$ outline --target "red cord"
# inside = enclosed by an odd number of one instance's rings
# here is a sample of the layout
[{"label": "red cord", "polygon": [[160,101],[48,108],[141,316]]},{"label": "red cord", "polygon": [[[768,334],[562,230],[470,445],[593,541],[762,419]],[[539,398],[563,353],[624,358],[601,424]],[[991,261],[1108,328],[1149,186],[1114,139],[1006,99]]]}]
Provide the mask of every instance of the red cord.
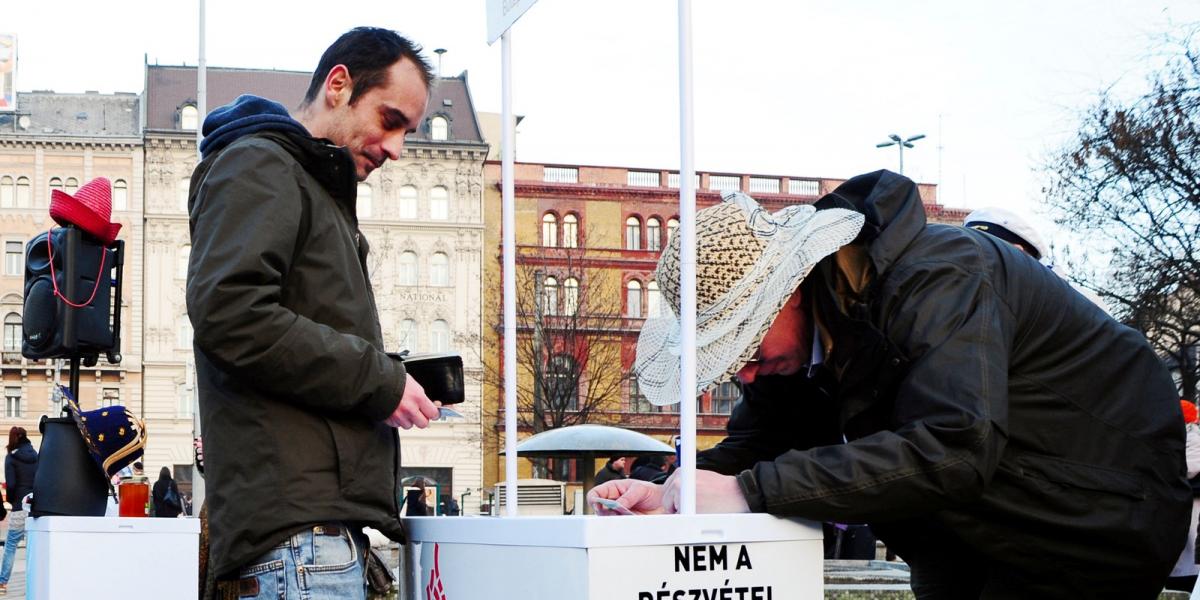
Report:
[{"label": "red cord", "polygon": [[51,238],[52,238],[53,227],[47,234],[47,245],[52,284],[54,296],[59,298],[68,305],[75,308],[84,308],[90,306],[98,291],[100,282],[100,278],[103,274],[106,260],[106,248],[102,247],[101,249],[100,268],[95,281],[96,281],[92,294],[86,302],[81,304],[75,304],[59,291],[54,270]]}]

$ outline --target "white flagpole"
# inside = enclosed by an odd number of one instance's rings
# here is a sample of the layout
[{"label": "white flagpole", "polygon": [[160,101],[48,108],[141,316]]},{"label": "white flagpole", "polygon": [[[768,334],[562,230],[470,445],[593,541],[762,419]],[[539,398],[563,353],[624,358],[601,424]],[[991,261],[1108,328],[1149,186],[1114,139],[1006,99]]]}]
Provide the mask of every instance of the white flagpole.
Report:
[{"label": "white flagpole", "polygon": [[[197,160],[200,160],[199,145],[203,138],[202,127],[206,112],[206,23],[205,0],[198,0],[199,8],[199,36],[197,88],[197,112],[198,116],[196,132]],[[195,365],[193,360],[188,360],[184,368],[192,372],[185,375],[191,379],[193,390],[192,396],[193,424],[193,439],[201,438],[202,434],[198,402],[198,382],[194,373]],[[200,508],[203,504],[205,493],[204,477],[194,468],[192,480],[192,512],[194,516],[198,516]]]},{"label": "white flagpole", "polygon": [[518,479],[517,453],[516,350],[515,214],[514,185],[514,129],[512,105],[511,32],[506,30],[501,37],[502,53],[502,237],[504,365],[505,437],[506,460],[505,465],[506,516],[513,517],[518,515],[517,483]]},{"label": "white flagpole", "polygon": [[680,125],[680,140],[681,162],[680,174],[681,298],[680,318],[681,334],[680,415],[681,442],[680,455],[682,473],[680,482],[681,494],[679,513],[686,515],[696,514],[695,469],[696,443],[696,392],[697,386],[695,345],[696,311],[695,289],[696,283],[696,257],[693,104],[691,18],[691,0],[678,0]]}]

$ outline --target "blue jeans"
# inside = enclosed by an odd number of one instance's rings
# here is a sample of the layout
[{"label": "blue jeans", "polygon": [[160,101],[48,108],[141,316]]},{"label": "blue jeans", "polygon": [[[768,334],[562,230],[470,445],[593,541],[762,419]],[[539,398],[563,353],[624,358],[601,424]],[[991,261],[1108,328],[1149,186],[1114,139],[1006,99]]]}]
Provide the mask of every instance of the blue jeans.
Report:
[{"label": "blue jeans", "polygon": [[360,530],[337,524],[330,524],[307,528],[287,538],[277,546],[238,571],[240,599],[252,598],[260,600],[319,600],[366,599],[366,592],[364,572],[366,540]]},{"label": "blue jeans", "polygon": [[25,538],[25,521],[27,513],[23,511],[10,511],[9,516],[9,522],[2,566],[0,566],[0,584],[7,584],[10,578],[14,563],[18,544]]}]

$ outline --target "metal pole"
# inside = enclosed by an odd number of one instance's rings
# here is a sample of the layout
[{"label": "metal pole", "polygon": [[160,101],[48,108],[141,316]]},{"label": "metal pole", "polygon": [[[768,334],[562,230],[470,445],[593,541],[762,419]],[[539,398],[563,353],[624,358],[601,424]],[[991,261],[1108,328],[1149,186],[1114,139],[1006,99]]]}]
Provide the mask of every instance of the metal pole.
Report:
[{"label": "metal pole", "polygon": [[501,37],[502,47],[502,237],[504,364],[505,436],[506,459],[505,468],[506,511],[505,516],[514,517],[518,515],[518,496],[517,492],[518,470],[517,462],[516,341],[515,229],[514,178],[514,129],[512,103],[511,42],[511,32],[507,30]]},{"label": "metal pole", "polygon": [[682,340],[680,391],[681,467],[681,497],[679,513],[685,515],[696,514],[695,484],[696,422],[696,305],[695,294],[696,278],[695,185],[694,178],[693,101],[691,19],[691,0],[678,0],[679,56],[680,133],[681,168],[680,173],[681,297],[680,319]]},{"label": "metal pole", "polygon": [[902,176],[904,172],[903,154],[904,144],[902,141],[897,143],[899,150],[899,172]]},{"label": "metal pole", "polygon": [[[197,115],[196,142],[197,160],[200,160],[199,146],[203,136],[203,123],[206,113],[206,25],[205,0],[199,0],[199,35],[197,89]],[[195,365],[193,360],[187,360],[184,368],[191,372],[185,374],[185,379],[190,378],[192,385],[193,441],[202,437],[202,431],[199,408],[198,382],[194,372]],[[205,495],[205,481],[198,468],[194,467],[192,481],[192,508],[193,516],[199,516],[199,507],[203,506]]]}]

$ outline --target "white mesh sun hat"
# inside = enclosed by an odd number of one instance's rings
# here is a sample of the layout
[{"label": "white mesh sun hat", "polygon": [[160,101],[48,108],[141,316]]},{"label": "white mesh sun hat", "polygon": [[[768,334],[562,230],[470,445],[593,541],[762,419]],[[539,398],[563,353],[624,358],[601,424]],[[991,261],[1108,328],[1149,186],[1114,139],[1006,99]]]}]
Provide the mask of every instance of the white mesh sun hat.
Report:
[{"label": "white mesh sun hat", "polygon": [[[728,380],[752,357],[779,311],[817,262],[856,238],[865,218],[857,212],[841,209],[815,210],[810,204],[786,207],[773,214],[742,192],[729,192],[718,205],[696,212],[696,299],[697,311],[696,352],[697,396],[718,383]],[[642,394],[655,406],[679,402],[681,347],[678,315],[680,304],[680,239],[676,233],[661,258],[655,274],[665,301],[659,315],[650,315],[639,336],[634,367]]]}]

